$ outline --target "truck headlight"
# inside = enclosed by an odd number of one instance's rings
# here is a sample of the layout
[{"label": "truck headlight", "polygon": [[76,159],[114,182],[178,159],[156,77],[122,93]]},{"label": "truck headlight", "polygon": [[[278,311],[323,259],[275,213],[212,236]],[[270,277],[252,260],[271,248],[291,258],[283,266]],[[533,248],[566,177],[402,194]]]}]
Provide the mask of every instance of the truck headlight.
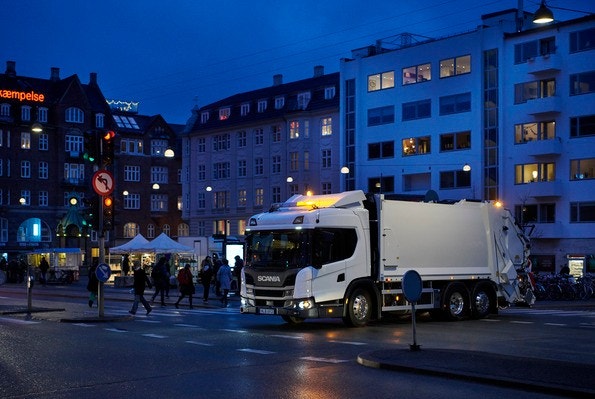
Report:
[{"label": "truck headlight", "polygon": [[296,306],[301,310],[306,310],[311,309],[314,305],[313,300],[309,299],[305,299],[297,302]]}]

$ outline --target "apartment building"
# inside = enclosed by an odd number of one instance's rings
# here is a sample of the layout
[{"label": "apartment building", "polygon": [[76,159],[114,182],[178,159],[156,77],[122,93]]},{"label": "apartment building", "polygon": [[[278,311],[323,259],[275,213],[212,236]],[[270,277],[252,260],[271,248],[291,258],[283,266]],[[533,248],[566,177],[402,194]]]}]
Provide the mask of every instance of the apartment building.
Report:
[{"label": "apartment building", "polygon": [[576,270],[595,272],[595,93],[595,19],[592,15],[568,21],[539,26],[532,23],[531,15],[517,10],[506,10],[483,16],[476,30],[447,37],[431,39],[405,34],[380,40],[368,47],[353,50],[350,58],[341,59],[340,141],[341,163],[350,172],[341,179],[341,189],[354,189],[445,201],[464,199],[500,201],[512,211],[532,241],[532,262],[535,271],[554,272],[567,264]]},{"label": "apartment building", "polygon": [[99,256],[100,232],[97,225],[98,196],[93,187],[92,178],[97,170],[104,167],[99,153],[100,139],[109,131],[114,132],[114,157],[106,167],[114,175],[113,198],[113,224],[104,232],[105,248],[122,243],[138,231],[152,238],[164,231],[174,236],[188,231],[181,219],[179,200],[181,193],[179,178],[181,159],[180,151],[172,158],[165,158],[165,149],[177,150],[177,127],[168,125],[161,116],[145,116],[108,104],[98,84],[96,73],[90,73],[89,83],[82,83],[77,74],[62,79],[59,68],[51,68],[49,78],[18,76],[15,61],[7,61],[5,73],[0,74],[0,255],[8,260],[26,256],[30,264],[37,265],[41,256],[46,256],[52,266],[77,270]]},{"label": "apartment building", "polygon": [[340,174],[339,125],[339,73],[324,74],[323,67],[316,66],[312,78],[283,84],[281,75],[274,75],[272,86],[235,95],[193,110],[183,135],[183,162],[182,169],[183,191],[183,218],[188,221],[191,236],[210,236],[214,234],[241,237],[244,233],[247,219],[252,215],[269,209],[273,204],[283,202],[292,195],[310,191],[314,193],[329,193],[339,191]]}]

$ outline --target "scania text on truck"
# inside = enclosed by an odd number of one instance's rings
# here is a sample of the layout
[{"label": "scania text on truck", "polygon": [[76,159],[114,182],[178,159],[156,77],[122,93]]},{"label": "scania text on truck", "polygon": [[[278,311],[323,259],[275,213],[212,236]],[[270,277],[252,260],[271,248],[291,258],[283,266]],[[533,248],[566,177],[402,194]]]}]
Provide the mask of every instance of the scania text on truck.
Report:
[{"label": "scania text on truck", "polygon": [[515,303],[534,304],[532,286],[525,269],[529,254],[529,242],[515,222],[509,211],[492,202],[462,200],[451,204],[392,200],[386,194],[369,194],[357,190],[334,194],[310,196],[297,195],[268,211],[251,217],[246,230],[246,266],[242,270],[241,293],[241,313],[248,314],[281,316],[287,323],[299,323],[308,318],[342,318],[347,325],[364,326],[372,319],[380,319],[385,312],[408,312],[411,307],[403,295],[402,278],[407,270],[416,270],[422,278],[423,290],[415,308],[448,319],[482,318],[498,311],[498,307]]}]

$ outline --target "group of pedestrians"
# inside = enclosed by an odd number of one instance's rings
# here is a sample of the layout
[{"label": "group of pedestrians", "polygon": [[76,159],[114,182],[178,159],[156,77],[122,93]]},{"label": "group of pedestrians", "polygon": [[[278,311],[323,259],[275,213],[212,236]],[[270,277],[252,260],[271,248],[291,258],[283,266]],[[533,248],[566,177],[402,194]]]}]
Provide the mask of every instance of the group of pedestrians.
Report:
[{"label": "group of pedestrians", "polygon": [[[162,306],[166,306],[164,298],[169,297],[170,275],[167,260],[164,256],[158,262],[151,273],[152,281],[140,265],[135,265],[133,269],[133,279],[134,301],[130,313],[135,315],[140,302],[144,307],[147,315],[151,314],[153,301],[160,295]],[[204,287],[203,302],[208,303],[210,287],[214,277],[218,285],[218,294],[221,298],[221,302],[224,307],[228,307],[228,298],[233,276],[227,259],[222,259],[217,268],[209,256],[201,263],[200,277],[201,283]],[[183,268],[178,271],[177,280],[180,293],[175,305],[178,309],[182,300],[187,297],[191,310],[193,306],[193,296],[196,292],[193,280],[190,264],[186,264]],[[96,299],[98,282],[95,276],[95,271],[92,266],[89,275],[89,282],[87,288],[90,292],[89,304],[91,308]],[[150,304],[145,298],[144,293],[146,288],[150,289],[155,285],[155,290]]]}]

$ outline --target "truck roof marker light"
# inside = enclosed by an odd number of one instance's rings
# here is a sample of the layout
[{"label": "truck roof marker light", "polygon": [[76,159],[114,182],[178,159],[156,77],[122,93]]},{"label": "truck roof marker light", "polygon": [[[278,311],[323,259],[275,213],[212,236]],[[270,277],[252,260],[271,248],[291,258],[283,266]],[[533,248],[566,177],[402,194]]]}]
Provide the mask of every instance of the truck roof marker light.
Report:
[{"label": "truck roof marker light", "polygon": [[252,226],[257,226],[257,220],[254,218],[250,218],[249,225]]},{"label": "truck roof marker light", "polygon": [[303,215],[299,215],[301,216],[297,216],[293,221],[293,224],[303,224],[304,217]]}]

